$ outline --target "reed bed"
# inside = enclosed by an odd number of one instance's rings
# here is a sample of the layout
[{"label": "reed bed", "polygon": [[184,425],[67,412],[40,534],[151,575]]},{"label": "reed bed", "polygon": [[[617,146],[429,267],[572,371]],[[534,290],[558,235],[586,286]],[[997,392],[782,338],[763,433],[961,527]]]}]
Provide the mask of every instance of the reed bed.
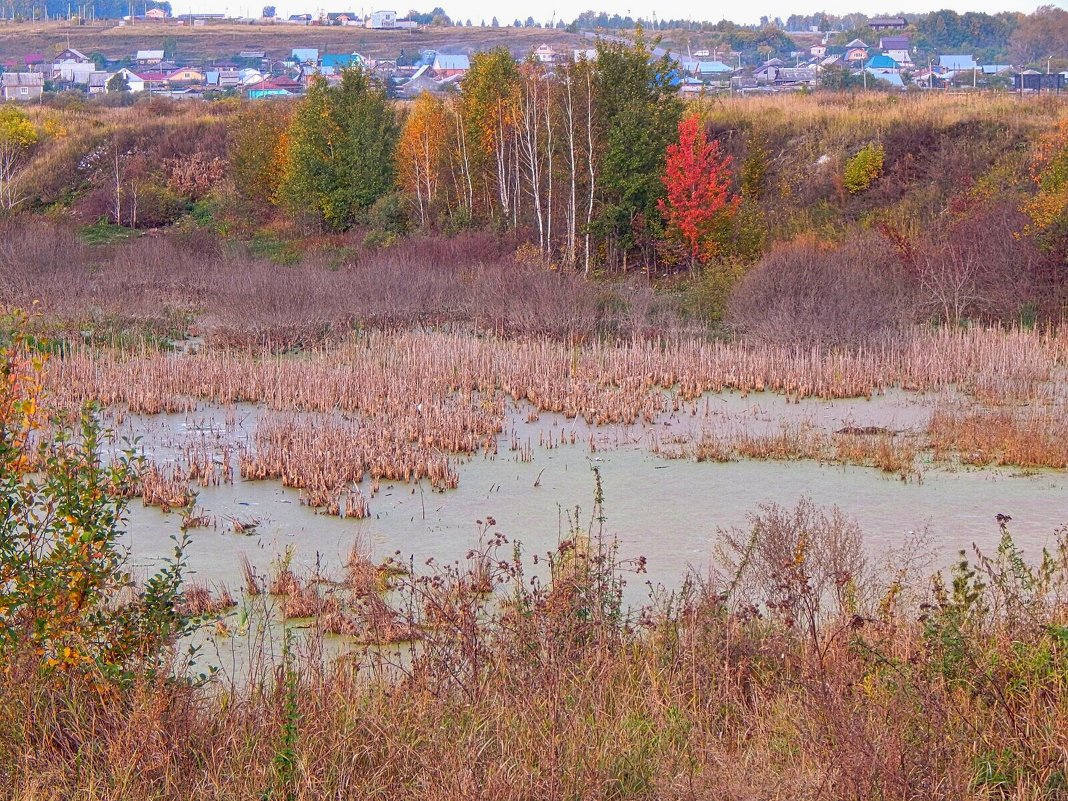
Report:
[{"label": "reed bed", "polygon": [[1060,405],[1051,407],[1033,407],[1022,409],[1000,409],[939,407],[933,412],[927,433],[936,457],[947,460],[957,459],[964,464],[982,466],[993,464],[1026,468],[1068,468],[1068,407]]},{"label": "reed bed", "polygon": [[504,398],[528,401],[535,410],[583,418],[595,425],[652,419],[667,407],[690,402],[709,391],[772,392],[798,399],[870,397],[894,386],[919,393],[954,386],[988,403],[1046,397],[1068,362],[1068,333],[971,329],[967,330],[920,330],[900,340],[853,349],[829,349],[737,342],[635,340],[626,342],[569,345],[548,339],[509,340],[439,332],[367,333],[345,347],[312,351],[298,358],[254,351],[171,354],[147,350],[132,354],[111,349],[79,348],[48,367],[48,389],[61,409],[73,410],[89,399],[138,414],[189,413],[208,402],[226,406],[246,402],[276,410],[357,413],[368,419],[401,415],[409,432],[435,438],[431,445],[452,450],[474,450],[487,418],[500,417]]},{"label": "reed bed", "polygon": [[184,614],[194,618],[201,618],[220,614],[238,606],[236,601],[225,585],[221,586],[214,592],[206,583],[198,581],[192,581],[182,590],[182,602],[179,610]]},{"label": "reed bed", "polygon": [[173,509],[182,509],[192,506],[195,500],[195,495],[190,488],[191,476],[190,471],[179,465],[161,465],[150,463],[139,473],[136,489],[132,492],[141,497],[144,506],[157,506],[164,512],[169,512]]},{"label": "reed bed", "polygon": [[[595,427],[656,423],[668,415],[711,420],[705,392],[779,392],[791,399],[871,397],[895,387],[919,393],[953,389],[987,408],[1030,402],[1037,408],[1060,408],[1068,357],[1068,334],[1043,331],[964,329],[916,331],[911,337],[851,351],[735,342],[661,341],[567,344],[548,339],[510,340],[437,332],[371,332],[342,347],[287,357],[259,351],[185,353],[79,348],[49,363],[46,381],[58,408],[72,414],[86,401],[99,401],[115,415],[173,413],[198,414],[210,403],[225,407],[231,427],[235,403],[253,403],[266,409],[246,441],[206,435],[175,446],[181,467],[150,466],[142,483],[146,504],[181,509],[194,501],[189,485],[214,486],[244,480],[276,480],[299,490],[302,503],[336,516],[366,518],[381,482],[426,482],[440,492],[458,485],[457,461],[479,454],[495,456],[510,408],[522,406],[529,422],[548,412]],[[653,437],[653,451],[705,461],[735,458],[814,459],[872,466],[906,478],[918,475],[913,467],[921,445],[904,437],[840,436],[796,428],[774,433],[716,430],[677,444]],[[954,450],[976,452],[975,463],[1016,463],[1026,466],[1065,466],[1057,441],[1061,428],[1054,413],[1044,435],[1042,419],[1022,428],[1032,442],[963,444]],[[551,449],[587,437],[591,453],[604,445],[573,428],[539,431],[536,439],[512,430],[508,447],[516,461],[533,461],[535,445]],[[936,421],[935,459],[952,447],[949,420]],[[987,437],[1010,435],[1003,422],[982,432]]]},{"label": "reed bed", "polygon": [[775,433],[761,433],[739,428],[724,431],[703,429],[695,434],[671,435],[665,438],[654,436],[650,444],[650,452],[665,459],[690,459],[697,461],[731,462],[740,459],[771,460],[814,460],[827,463],[869,467],[900,477],[904,481],[923,480],[917,460],[923,445],[918,436],[877,429],[872,431],[824,431],[809,423],[783,424]]}]

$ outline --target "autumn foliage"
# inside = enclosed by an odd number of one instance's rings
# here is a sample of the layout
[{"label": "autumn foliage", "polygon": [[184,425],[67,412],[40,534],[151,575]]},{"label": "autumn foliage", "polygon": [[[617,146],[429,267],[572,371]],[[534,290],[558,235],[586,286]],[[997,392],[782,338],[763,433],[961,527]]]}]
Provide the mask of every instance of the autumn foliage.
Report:
[{"label": "autumn foliage", "polygon": [[707,262],[716,256],[719,249],[719,238],[715,236],[718,227],[732,218],[740,205],[742,198],[731,193],[731,156],[722,155],[718,140],[709,141],[705,128],[697,115],[689,115],[681,120],[678,126],[679,140],[668,147],[665,173],[662,180],[666,191],[666,198],[660,200],[659,207],[667,223],[669,234],[685,247],[692,269],[700,262]]}]

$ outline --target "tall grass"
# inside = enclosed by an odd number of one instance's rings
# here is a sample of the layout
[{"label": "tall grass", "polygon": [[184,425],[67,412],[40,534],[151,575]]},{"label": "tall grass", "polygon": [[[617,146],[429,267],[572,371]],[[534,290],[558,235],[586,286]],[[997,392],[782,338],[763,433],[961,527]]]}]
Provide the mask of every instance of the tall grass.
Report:
[{"label": "tall grass", "polygon": [[617,589],[631,574],[596,528],[571,532],[547,559],[550,579],[532,585],[521,558],[508,556],[511,544],[492,534],[465,564],[434,566],[395,581],[391,602],[399,617],[420,626],[416,646],[359,650],[337,661],[325,660],[316,646],[287,645],[284,658],[262,664],[243,682],[198,688],[170,681],[147,682],[116,695],[75,679],[60,685],[33,681],[33,658],[12,662],[0,676],[0,784],[9,798],[213,798],[530,799],[882,798],[921,799],[1057,798],[1065,781],[1064,742],[1068,711],[1063,678],[1066,562],[1063,538],[1041,568],[1029,565],[1006,534],[998,551],[963,563],[946,579],[927,584],[915,573],[923,551],[900,554],[885,568],[866,563],[857,527],[839,513],[804,503],[794,510],[768,507],[755,512],[746,531],[725,532],[722,544],[735,570],[712,580],[693,579],[675,593],[656,593],[647,607],[629,612],[619,606]]}]

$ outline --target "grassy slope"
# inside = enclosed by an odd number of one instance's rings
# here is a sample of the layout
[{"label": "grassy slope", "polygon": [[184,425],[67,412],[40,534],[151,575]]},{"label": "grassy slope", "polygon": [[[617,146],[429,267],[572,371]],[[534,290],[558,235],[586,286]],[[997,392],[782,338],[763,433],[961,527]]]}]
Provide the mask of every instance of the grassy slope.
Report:
[{"label": "grassy slope", "polygon": [[285,24],[249,25],[222,23],[193,28],[167,23],[146,23],[120,27],[114,24],[90,26],[69,25],[64,22],[0,25],[0,59],[20,58],[33,51],[54,55],[69,45],[86,53],[100,52],[113,60],[129,56],[137,50],[162,47],[165,38],[174,37],[177,41],[177,57],[190,60],[231,57],[244,48],[264,49],[270,57],[286,57],[294,47],[317,47],[324,51],[343,52],[357,51],[369,57],[395,57],[403,47],[408,53],[428,49],[459,52],[483,50],[500,45],[507,47],[517,56],[525,54],[543,42],[564,48],[581,46],[582,37],[559,30],[498,28],[429,28],[413,32],[395,31],[376,31],[353,27],[315,27]]}]

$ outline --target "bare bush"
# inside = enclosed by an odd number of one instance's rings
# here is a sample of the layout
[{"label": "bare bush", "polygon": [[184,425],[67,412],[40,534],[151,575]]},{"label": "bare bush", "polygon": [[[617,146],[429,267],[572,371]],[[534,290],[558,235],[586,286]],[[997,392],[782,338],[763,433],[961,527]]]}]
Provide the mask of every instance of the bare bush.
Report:
[{"label": "bare bush", "polygon": [[808,499],[803,499],[791,510],[767,503],[750,515],[748,532],[735,529],[720,532],[719,556],[730,577],[729,581],[735,602],[780,615],[792,626],[806,626],[814,633],[826,613],[856,613],[869,583],[869,566],[863,551],[862,532],[857,524],[836,507],[826,510],[818,508]]},{"label": "bare bush", "polygon": [[807,345],[841,345],[866,343],[885,339],[900,331],[910,318],[910,297],[902,280],[899,257],[885,241],[874,235],[863,235],[851,239],[837,248],[807,239],[777,248],[770,253],[740,281],[728,304],[728,322],[739,332],[765,342],[789,342]]},{"label": "bare bush", "polygon": [[513,242],[485,232],[450,238],[413,238],[383,250],[351,244],[359,237],[317,244],[304,252],[293,250],[297,263],[286,266],[252,254],[240,243],[224,243],[197,227],[141,237],[105,248],[88,248],[69,230],[37,219],[0,224],[0,284],[5,302],[29,307],[35,300],[57,324],[80,328],[88,322],[105,321],[116,326],[142,326],[163,336],[185,331],[224,345],[293,348],[343,338],[359,327],[402,329],[417,327],[454,327],[515,335],[537,335],[581,339],[602,335],[653,335],[684,330],[674,302],[637,283],[598,284],[575,275],[515,264]]}]

